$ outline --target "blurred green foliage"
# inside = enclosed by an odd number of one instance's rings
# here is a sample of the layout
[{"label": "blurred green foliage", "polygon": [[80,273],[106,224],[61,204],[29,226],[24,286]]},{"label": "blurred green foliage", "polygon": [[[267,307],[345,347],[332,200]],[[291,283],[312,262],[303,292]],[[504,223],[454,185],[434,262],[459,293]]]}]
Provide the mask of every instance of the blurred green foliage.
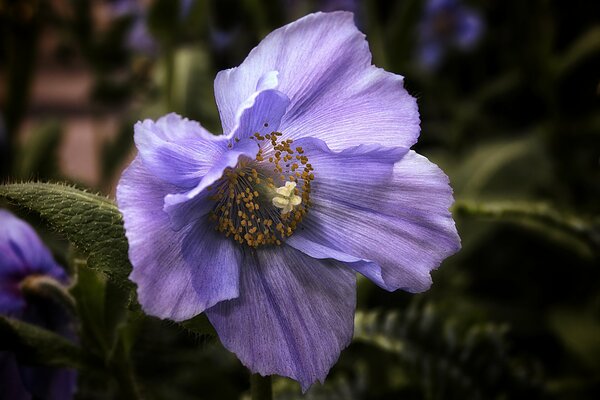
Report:
[{"label": "blurred green foliage", "polygon": [[[450,50],[436,70],[425,70],[416,62],[417,30],[424,2],[419,0],[369,0],[354,2],[357,24],[366,33],[376,65],[404,76],[408,91],[418,98],[423,130],[416,148],[448,172],[457,200],[454,210],[464,248],[433,274],[434,287],[425,294],[387,293],[360,278],[355,341],[343,354],[324,385],[317,385],[304,396],[310,399],[490,399],[513,398],[600,399],[600,74],[600,5],[593,1],[468,1],[484,18],[485,30],[478,46],[468,53]],[[278,0],[197,0],[182,18],[180,1],[153,0],[141,15],[117,15],[101,30],[94,16],[98,6],[110,7],[109,2],[74,0],[66,2],[0,1],[0,56],[3,81],[0,145],[2,152],[0,175],[10,181],[65,179],[57,158],[67,115],[52,115],[20,137],[24,120],[30,116],[31,84],[38,68],[35,50],[44,29],[52,29],[59,41],[54,56],[64,66],[82,61],[93,78],[90,114],[97,118],[117,115],[121,123],[116,136],[101,146],[98,191],[109,193],[132,150],[132,124],[139,119],[152,118],[173,111],[198,121],[217,134],[221,130],[211,84],[217,71],[238,65],[266,33],[309,12],[330,7],[328,1]],[[1,194],[21,207],[35,211],[27,217],[43,231],[40,214],[77,246],[77,252],[44,232],[58,258],[68,264],[77,281],[71,292],[80,309],[80,350],[28,327],[18,330],[24,337],[15,336],[14,321],[0,321],[0,335],[17,343],[24,356],[54,363],[80,363],[83,348],[89,368],[80,374],[79,399],[146,397],[152,399],[234,399],[249,395],[249,377],[234,356],[221,348],[203,317],[180,325],[143,316],[124,283],[128,266],[117,268],[118,261],[94,247],[105,233],[84,229],[91,222],[103,223],[116,244],[109,250],[123,253],[120,218],[106,214],[96,219],[93,208],[113,209],[109,202],[64,186],[46,187],[45,203],[37,203],[25,191]],[[146,24],[157,51],[144,53],[127,40],[138,17]],[[302,398],[297,384],[283,378],[274,378],[276,399]],[[71,197],[84,196],[91,216],[86,220],[68,204]],[[40,355],[31,349],[43,342],[47,352]],[[52,195],[66,199],[58,211]]]}]

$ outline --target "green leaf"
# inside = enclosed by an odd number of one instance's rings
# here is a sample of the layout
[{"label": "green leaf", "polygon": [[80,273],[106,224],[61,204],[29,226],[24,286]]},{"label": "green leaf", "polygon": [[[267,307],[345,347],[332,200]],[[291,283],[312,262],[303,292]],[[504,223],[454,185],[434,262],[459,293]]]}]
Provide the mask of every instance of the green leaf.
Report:
[{"label": "green leaf", "polygon": [[429,303],[423,303],[415,301],[405,312],[357,311],[355,318],[355,331],[354,340],[374,346],[397,357],[398,362],[411,377],[406,384],[417,386],[423,393],[423,398],[520,398],[525,393],[532,394],[541,390],[536,370],[528,367],[514,357],[510,350],[505,326],[485,322],[469,321],[462,317]]},{"label": "green leaf", "polygon": [[86,352],[92,354],[102,362],[106,372],[113,376],[119,384],[122,398],[135,399],[139,397],[131,369],[130,352],[137,333],[137,324],[129,319],[129,308],[131,292],[116,284],[100,272],[87,268],[85,260],[79,258],[75,252],[71,258],[71,263],[77,272],[77,284],[70,290],[77,301],[81,327],[80,341]]},{"label": "green leaf", "polygon": [[28,364],[43,365],[61,367],[68,367],[81,368],[83,364],[82,350],[61,336],[54,333],[30,324],[11,318],[0,316],[0,350],[7,350],[15,353],[20,361]]},{"label": "green leaf", "polygon": [[469,216],[494,220],[518,223],[541,232],[549,238],[570,247],[574,247],[582,256],[591,257],[600,252],[600,220],[590,218],[586,219],[567,213],[559,211],[544,203],[500,201],[496,202],[481,202],[458,200],[452,208],[454,214],[460,216]]},{"label": "green leaf", "polygon": [[74,188],[63,184],[41,183],[21,183],[0,186],[0,196],[17,206],[28,209],[37,213],[52,227],[62,234],[87,256],[87,266],[102,272],[119,284],[125,287],[132,287],[128,278],[131,268],[128,258],[128,245],[124,232],[122,217],[116,205],[107,198]]},{"label": "green leaf", "polygon": [[90,350],[107,360],[111,358],[116,346],[118,331],[125,321],[128,309],[130,292],[115,284],[104,275],[85,266],[85,261],[75,258],[74,266],[77,271],[77,282],[71,291],[76,300],[82,328],[82,343]]},{"label": "green leaf", "polygon": [[[456,169],[450,172],[451,179],[456,193],[464,197],[488,197],[506,194],[508,189],[511,197],[524,197],[533,195],[538,187],[542,187],[552,181],[551,168],[546,154],[542,151],[543,147],[538,129],[525,133],[517,140],[500,140],[479,145],[471,149],[469,153],[462,157]],[[535,166],[535,174],[530,174],[531,166]]]}]

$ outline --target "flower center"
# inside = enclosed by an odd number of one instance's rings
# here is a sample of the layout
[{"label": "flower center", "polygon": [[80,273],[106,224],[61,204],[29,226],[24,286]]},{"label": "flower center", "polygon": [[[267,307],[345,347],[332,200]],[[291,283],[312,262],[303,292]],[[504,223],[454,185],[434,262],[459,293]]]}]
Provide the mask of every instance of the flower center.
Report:
[{"label": "flower center", "polygon": [[308,211],[310,204],[310,190],[311,182],[314,178],[313,169],[301,147],[292,148],[293,139],[280,141],[281,132],[274,132],[263,136],[257,133],[251,138],[259,143],[259,150],[254,160],[240,160],[236,167],[225,170],[223,177],[208,189],[213,191],[211,198],[216,203],[209,217],[215,224],[216,230],[240,243],[256,248],[262,245],[279,245],[292,234]]}]

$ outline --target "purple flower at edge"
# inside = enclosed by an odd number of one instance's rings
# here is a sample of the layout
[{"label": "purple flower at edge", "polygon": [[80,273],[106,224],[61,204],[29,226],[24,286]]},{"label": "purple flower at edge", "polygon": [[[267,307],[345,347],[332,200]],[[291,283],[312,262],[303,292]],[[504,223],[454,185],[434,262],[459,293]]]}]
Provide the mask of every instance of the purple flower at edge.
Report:
[{"label": "purple flower at edge", "polygon": [[426,4],[423,17],[419,27],[419,50],[418,55],[420,64],[426,68],[433,69],[439,64],[446,51],[451,48],[457,48],[461,50],[467,50],[473,47],[480,38],[483,28],[483,23],[479,13],[463,5],[460,0],[429,0]]},{"label": "purple flower at edge", "polygon": [[416,100],[405,91],[402,77],[373,66],[366,38],[355,26],[351,12],[313,13],[271,33],[256,47],[239,67],[219,72],[215,81],[215,94],[224,134],[214,136],[197,123],[173,114],[136,123],[134,137],[139,154],[123,174],[117,189],[117,202],[123,214],[133,270],[130,278],[138,285],[138,300],[148,314],[181,322],[205,311],[223,343],[252,371],[262,375],[279,374],[299,381],[304,391],[317,380],[322,381],[352,338],[356,300],[355,273],[359,272],[387,291],[425,292],[431,285],[430,272],[461,246],[449,208],[454,198],[447,177],[438,167],[409,148],[417,142],[420,121]]},{"label": "purple flower at edge", "polygon": [[[33,229],[26,223],[5,210],[0,209],[0,314],[15,318],[50,329],[71,339],[73,338],[73,331],[69,320],[59,307],[47,302],[36,302],[26,298],[21,289],[23,282],[30,277],[47,276],[66,285],[68,278],[64,271],[54,260],[51,254]],[[18,364],[14,354],[7,352],[0,352],[0,384],[2,395],[13,400],[39,398],[50,400],[63,400],[72,398],[76,385],[76,372],[71,370],[37,366],[33,367]]]}]

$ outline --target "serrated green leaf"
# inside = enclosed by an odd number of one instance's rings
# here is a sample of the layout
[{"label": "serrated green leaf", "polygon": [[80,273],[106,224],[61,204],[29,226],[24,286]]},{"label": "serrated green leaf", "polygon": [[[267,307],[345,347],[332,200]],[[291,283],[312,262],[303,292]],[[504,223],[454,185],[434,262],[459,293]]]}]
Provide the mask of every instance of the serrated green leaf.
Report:
[{"label": "serrated green leaf", "polygon": [[128,287],[132,286],[127,277],[131,270],[131,265],[128,259],[128,245],[124,232],[122,217],[116,205],[107,198],[62,184],[44,183],[20,183],[0,186],[0,196],[17,206],[28,209],[37,213],[54,229],[63,234],[83,253],[87,256],[87,265],[92,268],[104,273],[118,284]]},{"label": "serrated green leaf", "polygon": [[59,335],[31,324],[7,317],[0,316],[0,350],[4,350],[14,352],[21,361],[28,364],[45,365],[49,366],[82,368],[83,364],[83,356],[80,348],[70,342],[66,339]]}]

